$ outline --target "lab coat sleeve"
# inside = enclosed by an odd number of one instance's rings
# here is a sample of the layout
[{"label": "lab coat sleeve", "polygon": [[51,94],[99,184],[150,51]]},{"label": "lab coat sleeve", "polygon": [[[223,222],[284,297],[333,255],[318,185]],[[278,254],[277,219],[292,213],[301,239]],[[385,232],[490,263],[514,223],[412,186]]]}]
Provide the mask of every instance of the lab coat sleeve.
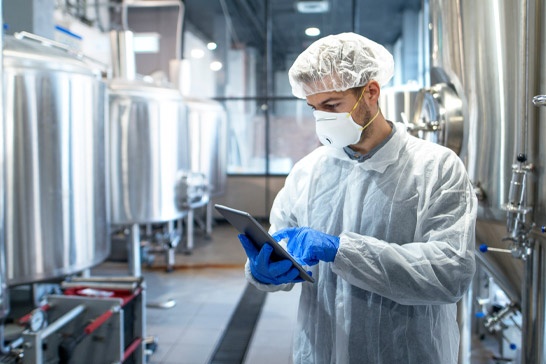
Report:
[{"label": "lab coat sleeve", "polygon": [[475,224],[477,209],[477,200],[467,176],[462,163],[452,163],[444,168],[448,169],[435,185],[426,202],[419,210],[415,235],[416,241],[403,244],[392,243],[352,232],[345,232],[340,235],[340,247],[331,268],[334,272],[353,285],[378,294],[401,304],[415,305],[424,304],[444,304],[457,302],[468,289],[475,271],[474,249],[475,239]]},{"label": "lab coat sleeve", "polygon": [[245,265],[245,276],[248,282],[250,283],[260,290],[267,292],[284,291],[290,291],[295,283],[282,284],[278,285],[269,284],[265,284],[260,282],[255,279],[251,272],[248,259]]}]

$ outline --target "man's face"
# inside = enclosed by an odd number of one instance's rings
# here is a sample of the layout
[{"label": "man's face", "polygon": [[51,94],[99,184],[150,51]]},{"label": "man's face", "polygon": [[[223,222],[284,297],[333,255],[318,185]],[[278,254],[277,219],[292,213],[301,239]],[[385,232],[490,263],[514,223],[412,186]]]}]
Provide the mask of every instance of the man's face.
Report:
[{"label": "man's face", "polygon": [[[351,115],[354,121],[358,124],[362,126],[371,118],[371,112],[364,98],[361,98],[357,106],[357,102],[361,95],[354,92],[354,90],[345,90],[347,91],[335,92],[336,91],[320,93],[311,95],[306,97],[308,105],[314,110],[336,113],[352,112]],[[366,93],[366,88],[362,92]]]}]

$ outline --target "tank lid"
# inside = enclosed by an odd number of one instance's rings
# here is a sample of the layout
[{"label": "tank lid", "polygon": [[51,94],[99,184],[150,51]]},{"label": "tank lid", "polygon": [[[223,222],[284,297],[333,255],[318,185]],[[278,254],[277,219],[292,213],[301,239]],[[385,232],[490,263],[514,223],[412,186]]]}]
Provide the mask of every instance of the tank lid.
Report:
[{"label": "tank lid", "polygon": [[90,63],[83,58],[78,58],[76,54],[72,54],[63,49],[57,48],[53,46],[38,42],[35,40],[24,38],[20,39],[13,36],[4,36],[4,49],[3,51],[5,68],[27,68],[45,70],[50,70],[90,75],[101,77],[101,71],[98,66]]},{"label": "tank lid", "polygon": [[109,80],[109,85],[110,93],[114,95],[124,95],[136,97],[141,97],[163,99],[171,99],[182,100],[182,94],[178,89],[162,85],[158,85],[140,80],[130,80],[118,78]]}]

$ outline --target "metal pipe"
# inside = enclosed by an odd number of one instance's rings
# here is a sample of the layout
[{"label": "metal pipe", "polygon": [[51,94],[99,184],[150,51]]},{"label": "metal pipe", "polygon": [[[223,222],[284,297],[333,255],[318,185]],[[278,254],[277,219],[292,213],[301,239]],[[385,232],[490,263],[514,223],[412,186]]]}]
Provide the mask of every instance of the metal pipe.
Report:
[{"label": "metal pipe", "polygon": [[133,224],[131,227],[128,241],[129,263],[129,273],[134,277],[142,277],[141,266],[140,241],[140,229],[138,224]]},{"label": "metal pipe", "polygon": [[522,118],[522,129],[515,138],[520,139],[516,141],[516,153],[521,153],[528,155],[527,147],[528,119],[529,114],[528,105],[530,97],[529,96],[529,40],[529,8],[531,0],[521,0],[519,12],[520,14],[520,34],[518,52],[518,57],[520,60],[523,67],[520,71],[519,79],[521,80],[518,84],[517,95],[519,96],[516,111],[518,112],[515,114]]},{"label": "metal pipe", "polygon": [[546,95],[538,95],[533,98],[533,102],[535,106],[546,106]]},{"label": "metal pipe", "polygon": [[80,304],[69,311],[51,324],[41,331],[38,334],[40,340],[45,340],[49,336],[74,319],[86,309],[86,305]]},{"label": "metal pipe", "polygon": [[[524,281],[522,287],[522,341],[521,364],[536,364],[543,363],[546,358],[544,352],[545,327],[544,318],[546,310],[543,287],[544,282],[543,271],[545,256],[543,247],[540,241],[528,238],[531,254],[524,262]],[[535,71],[537,64],[536,59],[530,56],[531,49],[537,44],[537,37],[541,37],[537,32],[537,17],[541,15],[540,1],[534,0],[522,0],[520,10],[520,46],[518,50],[518,55],[522,61],[523,69],[520,76],[524,83],[519,85],[524,90],[518,89],[518,104],[521,109],[518,114],[522,117],[523,123],[517,143],[517,152],[527,154],[534,151],[529,150],[529,128],[533,127],[534,119],[530,118],[534,114],[530,104],[531,92],[536,86],[534,78],[530,80],[530,73]],[[531,195],[534,202],[535,196]]]},{"label": "metal pipe", "polygon": [[132,292],[138,287],[138,283],[122,282],[107,282],[103,283],[99,282],[62,282],[62,288],[79,288],[83,287],[102,290],[114,290],[127,291]]},{"label": "metal pipe", "polygon": [[116,29],[110,32],[111,51],[113,78],[120,78],[128,80],[134,80],[136,76],[136,71],[135,56],[133,43],[133,33],[128,30],[117,31]]},{"label": "metal pipe", "polygon": [[95,282],[102,282],[100,283],[109,282],[121,282],[140,283],[141,279],[135,277],[123,276],[93,276],[91,277],[75,277],[71,278],[70,282],[78,282],[82,283]]},{"label": "metal pipe", "polygon": [[469,289],[458,303],[457,306],[457,321],[459,325],[460,338],[459,353],[458,364],[470,364],[471,344],[471,340],[472,332],[471,327],[472,323],[473,293],[471,289]]},{"label": "metal pipe", "polygon": [[530,255],[524,263],[524,278],[522,286],[522,341],[521,364],[528,364],[541,363],[536,361],[536,348],[534,346],[534,340],[536,336],[536,305],[535,301],[536,295],[536,286],[534,277],[538,256],[536,249],[532,249]]}]

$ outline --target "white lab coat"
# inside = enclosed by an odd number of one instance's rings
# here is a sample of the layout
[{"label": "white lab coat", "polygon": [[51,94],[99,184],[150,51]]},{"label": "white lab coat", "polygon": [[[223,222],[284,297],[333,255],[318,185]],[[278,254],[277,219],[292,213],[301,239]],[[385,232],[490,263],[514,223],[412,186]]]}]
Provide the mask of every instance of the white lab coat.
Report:
[{"label": "white lab coat", "polygon": [[[459,333],[456,318],[456,303],[467,290],[475,270],[474,251],[474,237],[477,201],[461,160],[447,148],[410,136],[402,125],[395,123],[393,136],[367,160],[360,162],[350,159],[344,151],[326,147],[319,147],[295,165],[275,200],[271,213],[271,232],[290,226],[307,226],[331,235],[340,236],[340,247],[333,263],[322,262],[310,268],[317,283],[302,283],[297,326],[294,339],[294,363],[325,364],[329,363],[412,364],[457,364]],[[253,279],[247,263],[246,278],[257,287],[265,291],[288,290],[293,284],[277,285],[262,284]]]}]

